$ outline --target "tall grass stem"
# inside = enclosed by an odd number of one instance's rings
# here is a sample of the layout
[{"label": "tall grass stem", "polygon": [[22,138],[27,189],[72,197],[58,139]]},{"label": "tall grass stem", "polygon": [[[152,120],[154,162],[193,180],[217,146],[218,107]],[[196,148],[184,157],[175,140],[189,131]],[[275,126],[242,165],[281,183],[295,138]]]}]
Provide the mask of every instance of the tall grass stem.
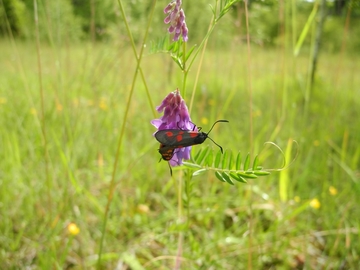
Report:
[{"label": "tall grass stem", "polygon": [[[252,63],[251,57],[250,34],[249,20],[248,5],[248,0],[244,0],[245,15],[246,25],[246,29],[247,51],[247,69],[248,73],[247,75],[248,79],[247,81],[247,85],[249,96],[249,133],[250,145],[251,157],[253,150],[253,115],[252,111],[253,109],[252,86],[251,61]],[[249,250],[248,255],[248,265],[247,269],[252,269],[252,240],[253,222],[252,199],[252,188],[251,186],[249,197],[249,235],[248,233],[249,239],[248,246]]]},{"label": "tall grass stem", "polygon": [[43,84],[42,73],[41,57],[40,44],[39,25],[38,16],[38,11],[37,0],[33,0],[34,9],[34,13],[35,31],[36,37],[37,59],[38,77],[39,85],[39,89],[41,112],[41,129],[43,138],[43,146],[45,166],[46,184],[47,187],[48,205],[47,205],[51,218],[52,214],[52,198],[51,193],[52,185],[49,172],[49,164],[48,145],[46,125],[45,114],[45,108]]},{"label": "tall grass stem", "polygon": [[[123,119],[117,146],[111,179],[109,188],[108,199],[105,211],[102,228],[102,233],[99,247],[97,268],[101,270],[101,262],[102,252],[109,211],[116,186],[115,179],[118,165],[120,158],[121,147],[125,132],[126,124],[131,102],[135,87],[137,76],[141,69],[140,65],[144,48],[142,45],[138,57],[136,50],[134,41],[132,37],[131,31],[129,26],[121,0],[118,0],[119,7],[125,24],[128,36],[131,41],[131,44],[134,51],[135,58],[137,59],[137,63],[132,82],[131,87],[126,105]],[[152,9],[150,13],[149,19],[143,40],[143,44],[145,44],[147,39],[149,27],[150,27],[151,23],[156,2],[156,0],[154,0],[153,3]]]}]

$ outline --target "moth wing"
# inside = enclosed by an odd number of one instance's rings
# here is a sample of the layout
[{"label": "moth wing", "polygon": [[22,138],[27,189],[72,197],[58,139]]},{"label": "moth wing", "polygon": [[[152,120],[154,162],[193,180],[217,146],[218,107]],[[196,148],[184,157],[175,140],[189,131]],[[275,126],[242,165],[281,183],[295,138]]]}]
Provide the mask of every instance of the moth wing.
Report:
[{"label": "moth wing", "polygon": [[171,160],[174,154],[174,150],[177,148],[169,146],[168,146],[161,144],[160,145],[159,152],[164,160],[168,161]]},{"label": "moth wing", "polygon": [[168,146],[176,146],[178,143],[177,135],[178,137],[180,133],[183,133],[183,131],[174,129],[168,129],[166,130],[161,130],[155,133],[155,138],[162,144]]}]

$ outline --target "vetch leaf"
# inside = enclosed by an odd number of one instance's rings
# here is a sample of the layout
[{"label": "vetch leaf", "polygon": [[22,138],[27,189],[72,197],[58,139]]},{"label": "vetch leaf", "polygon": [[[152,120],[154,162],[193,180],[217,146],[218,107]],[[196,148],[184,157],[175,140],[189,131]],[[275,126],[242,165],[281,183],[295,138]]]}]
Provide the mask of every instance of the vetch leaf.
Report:
[{"label": "vetch leaf", "polygon": [[233,155],[231,151],[229,153],[229,158],[228,167],[230,170],[233,169],[234,164],[233,159]]},{"label": "vetch leaf", "polygon": [[244,178],[240,176],[235,173],[230,173],[230,176],[235,180],[239,182],[246,183],[248,182],[244,179]]},{"label": "vetch leaf", "polygon": [[171,42],[169,47],[169,51],[170,50],[175,53],[178,53],[180,48],[179,42],[178,41],[176,42]]},{"label": "vetch leaf", "polygon": [[230,179],[229,175],[225,172],[222,172],[221,174],[223,178],[224,178],[226,182],[232,185],[234,185],[234,182]]},{"label": "vetch leaf", "polygon": [[206,157],[204,164],[207,166],[211,167],[213,162],[213,151],[211,148],[207,156]]},{"label": "vetch leaf", "polygon": [[197,153],[196,153],[194,157],[194,161],[198,160],[200,153],[203,151],[201,147]]},{"label": "vetch leaf", "polygon": [[238,152],[236,159],[236,165],[235,169],[237,170],[241,170],[241,152]]},{"label": "vetch leaf", "polygon": [[172,54],[171,56],[175,63],[179,66],[181,70],[183,69],[181,61],[177,56]]},{"label": "vetch leaf", "polygon": [[223,169],[228,168],[226,167],[227,163],[228,159],[227,161],[228,157],[228,151],[225,151],[223,156],[222,163],[222,167]]},{"label": "vetch leaf", "polygon": [[176,47],[175,46],[176,43],[170,42],[172,43],[168,43],[169,47],[168,45],[168,51],[170,51],[174,52]]},{"label": "vetch leaf", "polygon": [[215,175],[220,181],[225,182],[226,182],[226,181],[218,171],[217,172],[216,170]]},{"label": "vetch leaf", "polygon": [[218,168],[220,163],[221,157],[222,155],[220,150],[219,150],[216,155],[214,165],[215,168]]},{"label": "vetch leaf", "polygon": [[250,154],[247,154],[244,164],[244,171],[247,171],[249,169],[250,161]]},{"label": "vetch leaf", "polygon": [[203,161],[208,152],[209,148],[210,147],[206,147],[201,153],[200,155],[199,153],[198,159],[195,161],[199,164],[201,164]]},{"label": "vetch leaf", "polygon": [[250,174],[238,172],[237,175],[238,175],[244,178],[247,178],[254,179],[258,177],[254,174]]},{"label": "vetch leaf", "polygon": [[254,171],[253,173],[258,176],[263,176],[270,175],[270,172],[264,171]]},{"label": "vetch leaf", "polygon": [[191,175],[196,176],[202,174],[208,170],[206,169],[201,169],[196,171]]},{"label": "vetch leaf", "polygon": [[258,155],[257,155],[254,160],[253,163],[253,167],[252,167],[254,171],[255,169],[258,165]]},{"label": "vetch leaf", "polygon": [[184,160],[183,164],[185,167],[193,169],[200,169],[203,168],[199,165],[194,163],[186,162]]},{"label": "vetch leaf", "polygon": [[149,49],[149,53],[152,54],[158,53],[160,52],[164,52],[169,53],[170,45],[169,47],[170,40],[169,35],[165,35],[165,36],[159,39],[154,42],[151,42],[150,48]]},{"label": "vetch leaf", "polygon": [[188,52],[186,55],[186,60],[188,60],[188,59],[194,50],[196,46],[195,44]]}]

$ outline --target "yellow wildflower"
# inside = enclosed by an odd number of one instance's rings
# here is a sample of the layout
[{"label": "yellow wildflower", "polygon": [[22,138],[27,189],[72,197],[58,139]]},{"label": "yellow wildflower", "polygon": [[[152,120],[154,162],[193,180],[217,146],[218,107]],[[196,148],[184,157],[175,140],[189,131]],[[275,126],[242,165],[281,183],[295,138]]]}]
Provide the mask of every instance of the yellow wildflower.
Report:
[{"label": "yellow wildflower", "polygon": [[337,195],[338,192],[336,188],[332,186],[330,186],[329,189],[329,193],[334,196]]},{"label": "yellow wildflower", "polygon": [[37,110],[35,108],[31,108],[30,110],[30,114],[35,115],[37,115]]},{"label": "yellow wildflower", "polygon": [[74,223],[69,223],[67,227],[68,231],[70,234],[75,236],[75,235],[79,234],[80,230],[78,226]]},{"label": "yellow wildflower", "polygon": [[4,104],[7,103],[7,99],[2,97],[0,97],[0,104]]},{"label": "yellow wildflower", "polygon": [[76,109],[79,105],[79,103],[80,103],[78,98],[74,98],[76,99],[73,99],[72,104],[73,102],[74,107],[76,107]]},{"label": "yellow wildflower", "polygon": [[137,207],[137,211],[142,214],[145,214],[149,212],[149,206],[144,204],[139,204]]},{"label": "yellow wildflower", "polygon": [[103,98],[101,98],[99,105],[100,109],[105,110],[103,111],[107,110],[108,106],[106,100]]},{"label": "yellow wildflower", "polygon": [[310,206],[315,209],[319,209],[321,206],[321,205],[320,201],[316,198],[312,199],[310,202]]},{"label": "yellow wildflower", "polygon": [[209,121],[208,122],[208,118],[204,117],[201,118],[201,122],[203,125],[207,125]]},{"label": "yellow wildflower", "polygon": [[56,110],[60,112],[63,110],[63,106],[59,103],[56,103]]}]

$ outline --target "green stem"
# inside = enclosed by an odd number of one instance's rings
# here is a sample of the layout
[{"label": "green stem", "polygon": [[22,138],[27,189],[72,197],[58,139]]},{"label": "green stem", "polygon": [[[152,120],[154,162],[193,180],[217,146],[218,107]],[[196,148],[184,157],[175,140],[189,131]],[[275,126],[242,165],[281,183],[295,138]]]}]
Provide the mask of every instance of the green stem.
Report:
[{"label": "green stem", "polygon": [[182,59],[183,65],[183,71],[184,75],[183,80],[183,85],[181,90],[179,91],[181,92],[183,97],[185,98],[186,96],[186,84],[188,73],[188,71],[186,67],[186,42],[184,41],[182,42],[183,48],[183,61]]},{"label": "green stem", "polygon": [[75,236],[71,235],[70,236],[66,244],[63,252],[59,259],[59,265],[60,267],[64,267],[64,266],[66,259],[67,256],[71,247],[74,237]]},{"label": "green stem", "polygon": [[[130,91],[126,105],[119,138],[113,168],[112,176],[109,189],[107,205],[106,205],[103,223],[102,228],[102,232],[99,249],[98,256],[97,269],[101,269],[101,259],[103,246],[109,211],[113,196],[116,186],[115,179],[119,161],[120,159],[121,146],[125,132],[126,124],[126,120],[128,115],[137,77],[139,70],[141,75],[145,85],[146,85],[142,71],[140,65],[144,48],[145,43],[148,35],[148,32],[153,15],[156,2],[156,0],[154,0],[153,8],[150,14],[148,25],[144,37],[143,41],[143,45],[140,50],[139,57],[137,54],[135,45],[125,13],[121,0],[118,0],[119,7],[126,27],[127,33],[130,39],[131,43],[137,63]],[[155,108],[152,105],[151,99],[149,99],[152,108]],[[148,98],[150,95],[148,92]],[[153,111],[153,112],[155,116],[155,111]]]},{"label": "green stem", "polygon": [[44,152],[45,166],[45,170],[47,190],[48,202],[48,207],[50,214],[50,218],[52,215],[52,195],[51,197],[52,184],[50,178],[49,167],[48,144],[45,116],[44,93],[43,87],[42,72],[41,60],[40,45],[40,37],[39,32],[38,13],[37,2],[38,1],[34,0],[33,5],[34,3],[34,17],[35,23],[36,29],[35,27],[36,40],[37,56],[39,87],[41,106],[41,128],[43,139]]},{"label": "green stem", "polygon": [[186,191],[187,209],[187,215],[185,231],[189,231],[190,223],[190,209],[191,195],[191,179],[192,179],[191,175],[191,171],[189,170],[187,170],[186,177],[186,181],[185,186],[186,188],[185,193]]},{"label": "green stem", "polygon": [[216,0],[214,14],[210,22],[209,28],[204,38],[194,53],[192,57],[188,66],[188,70],[190,70],[196,58],[200,51],[202,51],[202,53],[200,63],[197,72],[196,79],[194,84],[191,98],[190,103],[190,108],[189,110],[191,114],[191,112],[196,91],[198,79],[202,65],[203,61],[203,57],[206,49],[208,40],[216,25],[218,21],[216,18],[218,2],[218,0]]},{"label": "green stem", "polygon": [[[191,98],[190,103],[189,110],[190,115],[191,113],[195,96],[196,92],[197,86],[198,81],[203,62],[203,58],[206,50],[208,39],[206,39],[204,44],[200,58],[200,60],[196,75],[194,84]],[[214,16],[210,22],[210,23],[208,31],[209,33],[214,24],[215,18]]]},{"label": "green stem", "polygon": [[[249,15],[248,10],[247,1],[245,0],[244,3],[246,22],[247,44],[248,55],[247,59],[248,63],[247,62],[248,72],[248,81],[249,103],[249,120],[250,128],[249,126],[250,138],[250,144],[251,154],[253,151],[253,113],[252,115],[253,108],[252,89],[252,85],[251,76],[252,78],[251,69],[251,51],[250,40],[249,19]],[[249,208],[250,210],[249,215],[250,213],[249,222],[249,235],[248,250],[249,248],[248,257],[248,264],[247,269],[253,269],[252,262],[253,256],[252,252],[253,240],[253,234],[252,236],[253,228],[253,223],[252,200],[252,189],[250,189],[250,193]]]}]

